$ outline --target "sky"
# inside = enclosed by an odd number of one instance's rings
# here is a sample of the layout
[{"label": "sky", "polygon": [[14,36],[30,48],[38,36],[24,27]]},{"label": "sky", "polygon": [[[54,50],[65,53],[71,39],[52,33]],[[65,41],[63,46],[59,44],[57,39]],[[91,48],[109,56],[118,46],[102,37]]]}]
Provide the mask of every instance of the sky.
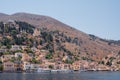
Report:
[{"label": "sky", "polygon": [[0,0],[0,13],[13,14],[19,12],[24,12],[36,14],[42,15],[46,15],[54,18],[62,22],[75,28],[80,30],[81,31],[86,33],[95,35],[102,38],[107,39],[120,40],[120,0]]}]

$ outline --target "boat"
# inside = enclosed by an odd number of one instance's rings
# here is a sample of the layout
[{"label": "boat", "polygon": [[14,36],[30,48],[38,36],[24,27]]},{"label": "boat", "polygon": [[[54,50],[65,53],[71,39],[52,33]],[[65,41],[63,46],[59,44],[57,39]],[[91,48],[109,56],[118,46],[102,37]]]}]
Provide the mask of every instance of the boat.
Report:
[{"label": "boat", "polygon": [[39,68],[38,67],[37,72],[51,72],[51,70],[47,69]]},{"label": "boat", "polygon": [[51,72],[56,73],[56,72],[61,73],[67,73],[72,72],[72,70],[62,69],[64,70],[57,69],[59,70],[51,70]]}]

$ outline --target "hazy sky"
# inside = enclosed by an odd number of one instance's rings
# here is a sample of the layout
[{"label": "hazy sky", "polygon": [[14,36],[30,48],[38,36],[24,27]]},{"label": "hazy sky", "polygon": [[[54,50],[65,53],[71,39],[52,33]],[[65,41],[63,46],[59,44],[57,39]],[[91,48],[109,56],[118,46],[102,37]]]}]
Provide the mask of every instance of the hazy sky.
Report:
[{"label": "hazy sky", "polygon": [[3,13],[12,14],[18,12],[26,12],[33,13],[41,15],[45,15],[50,16],[59,20],[60,21],[61,21],[86,33],[93,34],[98,36],[102,38],[109,39],[113,39],[117,40],[119,39],[120,41],[120,0],[0,0],[0,12]]}]

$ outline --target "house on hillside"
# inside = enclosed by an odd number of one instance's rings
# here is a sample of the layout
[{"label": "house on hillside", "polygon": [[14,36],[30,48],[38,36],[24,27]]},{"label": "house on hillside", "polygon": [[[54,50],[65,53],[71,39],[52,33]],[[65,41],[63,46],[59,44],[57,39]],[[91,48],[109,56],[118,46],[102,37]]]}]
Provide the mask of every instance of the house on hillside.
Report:
[{"label": "house on hillside", "polygon": [[31,64],[31,70],[36,71],[34,70],[38,70],[38,68],[40,68],[39,64]]},{"label": "house on hillside", "polygon": [[29,61],[33,58],[30,56],[28,55],[30,54],[24,53],[22,55],[22,61]]},{"label": "house on hillside", "polygon": [[89,69],[96,69],[96,66],[98,66],[98,63],[96,62],[93,62],[89,63]]},{"label": "house on hillside", "polygon": [[0,52],[6,52],[6,49],[0,49]]},{"label": "house on hillside", "polygon": [[69,70],[70,68],[70,64],[61,64],[61,69],[64,70]]},{"label": "house on hillside", "polygon": [[7,49],[6,46],[2,46],[0,49],[0,52],[6,52]]},{"label": "house on hillside", "polygon": [[10,50],[12,51],[21,50],[20,47],[21,46],[16,45],[12,45],[12,48]]},{"label": "house on hillside", "polygon": [[28,46],[21,46],[22,50],[28,49]]},{"label": "house on hillside", "polygon": [[26,71],[33,71],[38,69],[39,68],[39,64],[32,64],[29,62],[23,62],[23,70]]},{"label": "house on hillside", "polygon": [[15,55],[4,55],[2,56],[1,57],[1,61],[3,62],[11,60],[14,56]]},{"label": "house on hillside", "polygon": [[55,62],[54,69],[58,70],[56,69],[61,69],[61,64],[56,63]]},{"label": "house on hillside", "polygon": [[89,62],[85,61],[81,61],[81,67],[86,70],[89,69]]},{"label": "house on hillside", "polygon": [[31,49],[33,52],[37,51],[37,48],[36,47],[32,47]]},{"label": "house on hillside", "polygon": [[80,70],[80,65],[81,65],[80,61],[75,61],[72,65],[72,69],[75,70]]},{"label": "house on hillside", "polygon": [[15,71],[22,71],[23,70],[23,66],[22,61],[15,61],[14,63]]},{"label": "house on hillside", "polygon": [[15,52],[15,57],[22,57],[22,54],[24,53],[18,52],[16,54]]},{"label": "house on hillside", "polygon": [[31,65],[30,62],[23,62],[23,70],[26,71],[31,69]]},{"label": "house on hillside", "polygon": [[3,65],[3,71],[15,71],[14,63],[9,61],[8,62],[4,62]]}]

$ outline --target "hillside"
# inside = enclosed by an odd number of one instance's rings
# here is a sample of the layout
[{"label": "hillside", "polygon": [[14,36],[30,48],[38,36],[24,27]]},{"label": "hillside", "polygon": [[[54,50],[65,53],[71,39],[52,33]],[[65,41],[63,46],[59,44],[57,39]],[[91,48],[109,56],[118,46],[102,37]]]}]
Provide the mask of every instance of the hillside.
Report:
[{"label": "hillside", "polygon": [[[84,60],[88,62],[88,63],[95,62],[101,64],[102,61],[104,61],[104,63],[107,67],[107,61],[109,62],[109,58],[114,57],[116,57],[117,58],[113,58],[111,62],[110,60],[111,64],[112,62],[116,63],[115,66],[119,61],[119,57],[117,57],[119,54],[118,54],[120,49],[119,42],[117,41],[105,40],[90,34],[87,34],[78,30],[75,29],[57,20],[47,16],[31,14],[27,13],[17,13],[12,15],[2,14],[1,12],[0,16],[1,28],[0,36],[1,34],[1,42],[5,39],[6,39],[6,36],[10,38],[11,39],[8,39],[10,43],[5,44],[6,43],[1,43],[1,47],[2,46],[8,46],[8,48],[9,48],[8,44],[11,45],[17,44],[18,45],[26,45],[30,47],[30,48],[35,47],[39,50],[43,50],[47,51],[43,53],[47,54],[45,58],[49,59],[54,62],[56,61],[57,63],[56,59],[59,59],[60,62],[69,63],[73,63],[77,61],[81,61]],[[12,22],[12,24],[15,28],[9,28],[8,32],[5,28],[10,26],[4,26],[4,23],[6,23],[6,25],[11,25],[9,22]],[[12,33],[13,29],[15,31]],[[52,53],[52,55],[50,54],[48,53]],[[37,55],[39,54],[34,54]],[[13,34],[14,33],[16,34]],[[21,37],[18,37],[19,36]],[[107,56],[107,59],[106,58]]]}]

